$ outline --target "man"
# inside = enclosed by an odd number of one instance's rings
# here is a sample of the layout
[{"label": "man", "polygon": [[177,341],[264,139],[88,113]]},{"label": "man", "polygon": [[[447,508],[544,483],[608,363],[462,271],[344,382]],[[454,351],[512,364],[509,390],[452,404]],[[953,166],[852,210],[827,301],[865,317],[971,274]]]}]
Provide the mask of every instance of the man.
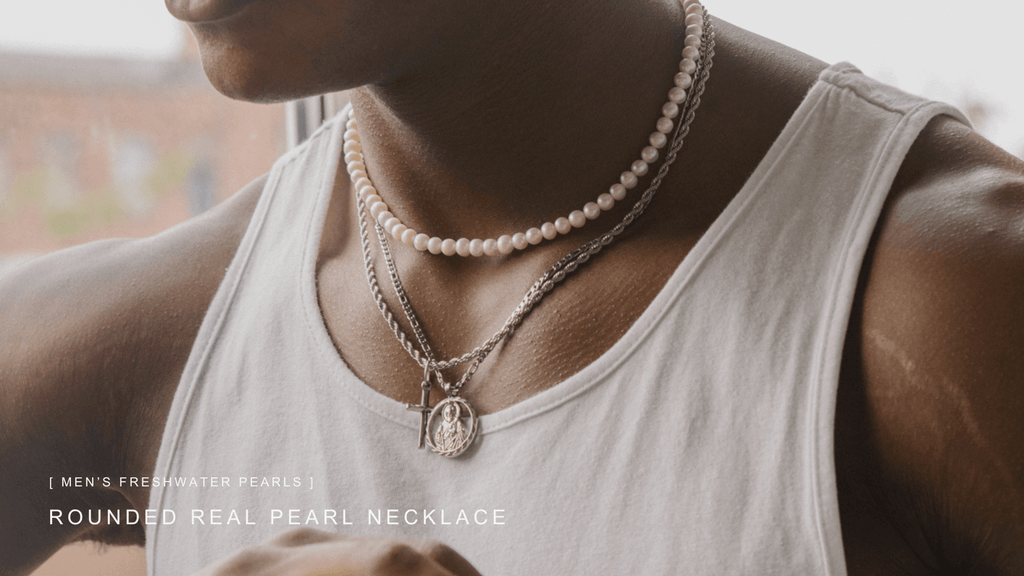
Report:
[{"label": "man", "polygon": [[[920,118],[909,101],[844,69],[822,63],[717,20],[713,68],[685,145],[647,212],[605,250],[551,291],[461,393],[483,416],[480,444],[453,463],[416,451],[371,438],[403,431],[360,425],[366,436],[322,440],[360,412],[335,422],[317,410],[364,405],[384,419],[419,422],[420,415],[391,409],[419,403],[423,370],[398,343],[366,286],[354,182],[329,170],[340,154],[341,123],[210,213],[150,239],[106,241],[48,256],[11,274],[0,284],[0,377],[3,574],[25,574],[65,542],[82,539],[149,545],[160,569],[210,562],[225,531],[205,530],[201,563],[183,543],[182,527],[51,525],[50,509],[136,509],[211,497],[134,486],[47,491],[48,476],[147,477],[197,472],[238,450],[250,460],[266,450],[276,463],[327,467],[317,482],[353,475],[328,495],[380,508],[442,502],[445,484],[482,499],[509,497],[509,528],[454,532],[344,527],[345,536],[303,530],[233,556],[216,573],[476,573],[453,549],[407,536],[426,533],[493,571],[593,570],[625,558],[640,572],[1014,574],[1024,569],[1024,300],[1023,165],[936,107],[908,150],[887,151],[884,138],[856,129],[830,135],[821,164],[804,159],[800,175],[860,173],[887,183],[879,225],[864,209],[858,239],[833,238],[850,261],[829,260],[846,284],[793,294],[776,287],[807,275],[809,287],[830,279],[800,266],[825,243],[803,231],[848,196],[814,186],[796,201],[772,207],[782,185],[754,191],[756,183],[792,169],[772,161],[786,138],[805,143],[793,118],[834,121],[853,105],[885,118]],[[665,99],[666,82],[678,72],[688,2],[516,2],[169,1],[173,15],[191,23],[210,81],[229,97],[268,102],[350,88],[368,174],[390,208],[410,226],[456,238],[487,238],[505,229],[526,229],[594,199],[632,161]],[[425,255],[396,245],[394,259],[430,341],[452,357],[497,333],[517,300],[553,261],[609,229],[625,212],[621,207],[586,226],[503,260]],[[841,372],[820,377],[822,409],[805,410],[789,381],[744,388],[719,373],[751,366],[802,374],[841,354]],[[564,494],[595,502],[599,526],[532,539],[523,535],[566,520],[543,514]],[[663,330],[660,313],[701,320],[702,333],[644,340],[642,330]],[[828,397],[839,398],[820,443],[789,431],[831,414]],[[543,429],[516,430],[512,416],[544,402]],[[899,173],[877,176],[842,147],[861,150]],[[654,497],[650,531],[631,512],[644,503],[637,485]],[[600,449],[593,456],[548,429],[576,438],[591,430]],[[315,206],[303,186],[315,172],[327,194]],[[701,285],[711,274],[700,265],[751,287],[729,292],[728,282]],[[771,431],[805,442],[798,449],[756,439]],[[275,292],[293,279],[302,307],[283,315],[292,295]],[[711,240],[728,245],[730,258],[710,264]],[[637,454],[647,443],[676,442],[679,450]],[[810,479],[785,474],[786,465],[809,462]],[[809,340],[791,336],[795,318],[807,318]],[[342,382],[330,389],[316,371],[322,363]],[[511,477],[517,466],[563,474]],[[779,305],[743,307],[748,293]],[[619,357],[645,379],[614,371]],[[675,462],[681,453],[709,458],[718,449],[723,458]],[[312,459],[301,451],[323,444],[331,452]],[[399,298],[384,290],[383,302],[398,315]],[[687,379],[657,375],[681,364]],[[650,410],[651,418],[623,418],[629,410]],[[779,225],[753,235],[761,218]],[[594,411],[597,390],[612,399]],[[445,396],[434,376],[432,398]],[[727,244],[726,231],[747,241]],[[802,202],[825,207],[803,213]]]}]

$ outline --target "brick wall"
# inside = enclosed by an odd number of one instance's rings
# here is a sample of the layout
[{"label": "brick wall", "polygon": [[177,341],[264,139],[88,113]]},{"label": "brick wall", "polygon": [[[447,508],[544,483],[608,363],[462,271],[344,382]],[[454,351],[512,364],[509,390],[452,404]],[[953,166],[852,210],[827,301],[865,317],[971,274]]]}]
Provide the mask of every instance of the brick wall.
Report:
[{"label": "brick wall", "polygon": [[260,105],[232,101],[210,88],[194,55],[186,50],[179,61],[114,60],[0,53],[0,270],[28,257],[101,238],[149,236],[203,211],[267,170],[285,148],[284,105]]}]

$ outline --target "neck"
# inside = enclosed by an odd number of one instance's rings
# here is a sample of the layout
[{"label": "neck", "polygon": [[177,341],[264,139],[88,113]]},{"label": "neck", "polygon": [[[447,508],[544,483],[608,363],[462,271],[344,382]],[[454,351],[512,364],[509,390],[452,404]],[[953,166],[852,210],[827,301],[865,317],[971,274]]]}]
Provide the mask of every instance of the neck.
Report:
[{"label": "neck", "polygon": [[409,225],[445,237],[488,238],[525,229],[569,213],[607,191],[645,146],[677,70],[684,32],[682,8],[673,0],[635,4],[566,1],[539,3],[524,13],[520,3],[471,2],[482,14],[466,15],[475,27],[456,30],[440,44],[386,81],[355,90],[351,98],[359,124],[369,174],[390,208]]}]

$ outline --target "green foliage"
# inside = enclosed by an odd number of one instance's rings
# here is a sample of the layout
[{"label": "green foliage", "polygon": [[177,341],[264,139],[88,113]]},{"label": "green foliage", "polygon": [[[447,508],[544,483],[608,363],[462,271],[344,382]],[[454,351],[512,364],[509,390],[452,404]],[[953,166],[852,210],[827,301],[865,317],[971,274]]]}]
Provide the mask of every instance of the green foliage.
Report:
[{"label": "green foliage", "polygon": [[[19,175],[13,182],[11,193],[4,203],[0,204],[0,222],[9,222],[31,209],[40,211],[48,231],[59,239],[66,239],[87,230],[105,226],[131,216],[117,187],[109,186],[82,194],[69,203],[58,206],[48,197],[47,191],[57,184],[60,176],[46,167],[38,166]],[[137,191],[144,194],[154,203],[183,185],[194,163],[193,155],[186,151],[177,151],[165,155],[152,165],[140,184],[143,188]]]},{"label": "green foliage", "polygon": [[153,165],[145,179],[146,185],[156,198],[162,197],[169,191],[179,188],[185,181],[194,163],[193,155],[186,151],[177,151],[164,156]]}]

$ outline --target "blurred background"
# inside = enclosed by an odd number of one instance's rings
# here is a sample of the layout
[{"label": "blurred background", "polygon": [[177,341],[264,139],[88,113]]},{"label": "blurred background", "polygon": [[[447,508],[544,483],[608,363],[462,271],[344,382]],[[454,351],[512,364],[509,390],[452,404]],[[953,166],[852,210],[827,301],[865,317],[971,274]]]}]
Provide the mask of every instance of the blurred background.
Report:
[{"label": "blurred background", "polygon": [[[220,96],[207,82],[199,63],[196,46],[187,30],[168,16],[138,24],[152,27],[162,45],[136,50],[129,44],[137,30],[120,46],[87,46],[88,32],[110,44],[112,35],[76,16],[71,17],[81,39],[53,28],[54,19],[65,9],[56,5],[31,19],[0,16],[3,29],[17,22],[24,42],[0,45],[0,272],[25,260],[53,250],[101,238],[147,236],[199,214],[268,169],[275,158],[285,151],[285,115],[283,105],[269,106],[236,102]],[[24,3],[34,11],[43,4],[58,4],[53,0]],[[0,32],[4,43],[19,36],[6,29]],[[40,34],[30,44],[27,28],[35,28]],[[41,44],[44,29],[52,44]],[[135,21],[125,16],[121,25]]]},{"label": "blurred background", "polygon": [[[34,0],[4,3],[0,11],[0,275],[17,264],[50,251],[101,238],[147,236],[201,213],[268,169],[285,149],[335,106],[310,100],[286,106],[239,103],[223,98],[206,83],[190,33],[167,14],[160,0]],[[965,3],[952,0],[784,0],[706,0],[711,14],[830,62],[851,61],[869,75],[912,92],[954,104],[966,112],[979,132],[1011,153],[1024,158],[1024,82],[1018,61],[1024,54],[1024,3],[982,0]],[[89,543],[67,547],[34,574],[39,575],[146,574],[141,549],[99,549]]]}]

